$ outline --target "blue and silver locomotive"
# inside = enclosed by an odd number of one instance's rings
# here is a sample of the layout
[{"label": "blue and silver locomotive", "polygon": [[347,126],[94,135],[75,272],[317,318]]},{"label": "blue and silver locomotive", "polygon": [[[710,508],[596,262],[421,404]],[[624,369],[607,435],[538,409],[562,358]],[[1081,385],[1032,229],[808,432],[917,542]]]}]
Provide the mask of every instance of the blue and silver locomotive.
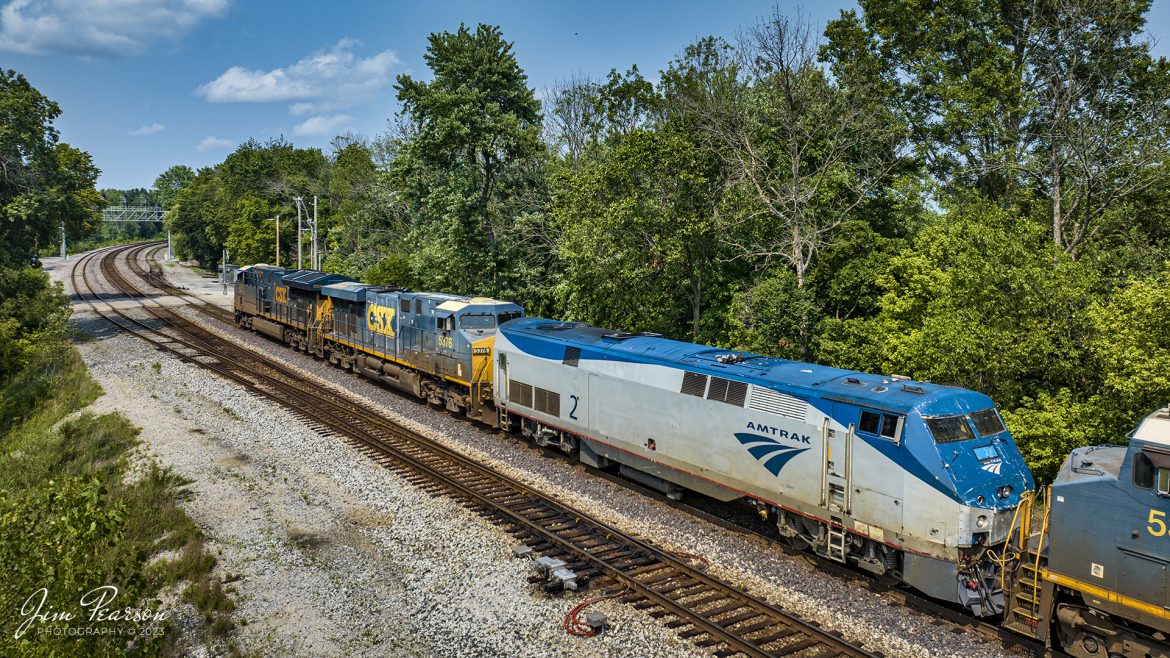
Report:
[{"label": "blue and silver locomotive", "polygon": [[502,426],[568,452],[579,451],[581,460],[599,468],[612,468],[676,497],[688,489],[725,501],[744,500],[775,520],[781,535],[795,546],[809,546],[833,560],[855,563],[886,578],[907,583],[932,596],[961,604],[978,615],[998,614],[1004,607],[996,556],[1006,540],[1022,493],[1034,489],[1034,481],[990,397],[969,390],[831,368],[548,319],[522,318],[504,325],[496,339],[496,386]]}]

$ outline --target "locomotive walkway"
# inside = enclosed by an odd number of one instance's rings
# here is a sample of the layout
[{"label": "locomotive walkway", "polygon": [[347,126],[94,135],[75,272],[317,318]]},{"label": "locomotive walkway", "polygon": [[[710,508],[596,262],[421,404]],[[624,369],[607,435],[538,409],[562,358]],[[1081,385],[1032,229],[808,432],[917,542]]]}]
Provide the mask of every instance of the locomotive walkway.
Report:
[{"label": "locomotive walkway", "polygon": [[[150,298],[157,294],[183,294],[143,267],[143,256],[157,244],[112,248],[88,254],[73,265],[74,288],[93,311],[115,325],[188,362],[194,363],[285,407],[322,432],[346,438],[375,460],[430,493],[451,497],[496,524],[541,555],[561,560],[580,579],[624,593],[622,600],[644,610],[684,637],[719,656],[878,656],[864,648],[751,595],[699,569],[685,556],[675,555],[626,534],[613,527],[536,492],[428,438],[385,419],[375,410],[303,380],[295,373],[210,332]],[[200,301],[193,307],[231,323],[231,314]],[[117,259],[123,260],[150,291],[131,282],[119,269]],[[137,302],[133,315],[124,303],[111,304],[114,298]]]}]

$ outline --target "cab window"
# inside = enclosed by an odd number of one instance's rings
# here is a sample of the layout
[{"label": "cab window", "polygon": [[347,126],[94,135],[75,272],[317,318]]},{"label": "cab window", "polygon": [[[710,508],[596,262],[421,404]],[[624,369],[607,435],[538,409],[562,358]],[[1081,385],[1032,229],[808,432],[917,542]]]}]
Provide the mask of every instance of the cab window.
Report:
[{"label": "cab window", "polygon": [[1170,469],[1159,468],[1157,471],[1157,492],[1161,495],[1165,496],[1170,495]]},{"label": "cab window", "polygon": [[970,414],[970,418],[976,430],[981,437],[989,437],[1007,430],[995,407],[976,412]]},{"label": "cab window", "polygon": [[517,318],[522,317],[522,313],[517,311],[515,312],[510,312],[502,313],[498,315],[498,324],[502,325],[507,322]]},{"label": "cab window", "polygon": [[899,426],[900,416],[863,410],[861,414],[858,431],[897,441],[899,437]]},{"label": "cab window", "polygon": [[974,434],[964,415],[955,415],[953,416],[945,416],[925,419],[927,425],[937,443],[947,443],[974,439]]},{"label": "cab window", "polygon": [[1134,455],[1133,464],[1133,482],[1138,488],[1148,489],[1152,488],[1154,481],[1154,467],[1152,461],[1143,452],[1139,452]]},{"label": "cab window", "polygon": [[495,327],[495,317],[490,314],[470,314],[461,316],[460,321],[460,329],[490,329]]}]

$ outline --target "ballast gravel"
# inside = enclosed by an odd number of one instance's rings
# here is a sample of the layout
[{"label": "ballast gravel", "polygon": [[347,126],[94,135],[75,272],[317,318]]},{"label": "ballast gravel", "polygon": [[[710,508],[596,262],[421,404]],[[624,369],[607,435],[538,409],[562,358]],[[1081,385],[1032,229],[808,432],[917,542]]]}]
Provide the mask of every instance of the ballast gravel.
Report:
[{"label": "ballast gravel", "polygon": [[[197,496],[186,504],[221,554],[219,570],[245,575],[235,586],[243,626],[236,633],[245,650],[313,655],[609,655],[616,656],[707,655],[633,608],[609,600],[596,605],[616,627],[598,638],[570,638],[560,627],[564,612],[588,594],[553,599],[526,584],[530,564],[511,557],[511,537],[447,499],[422,493],[336,438],[319,435],[278,406],[260,400],[188,364],[161,356],[136,338],[114,335],[80,346],[84,357],[108,394],[99,402],[122,410],[145,429],[142,436],[159,461],[194,479]],[[263,350],[312,380],[379,409],[383,414],[607,523],[673,550],[696,554],[710,560],[712,573],[887,656],[1009,656],[1013,653],[979,633],[967,632],[901,606],[896,601],[820,572],[805,558],[788,555],[770,540],[729,530],[595,476],[564,459],[550,458],[516,439],[454,417],[256,335],[223,324],[185,307],[178,311],[246,347]]]}]

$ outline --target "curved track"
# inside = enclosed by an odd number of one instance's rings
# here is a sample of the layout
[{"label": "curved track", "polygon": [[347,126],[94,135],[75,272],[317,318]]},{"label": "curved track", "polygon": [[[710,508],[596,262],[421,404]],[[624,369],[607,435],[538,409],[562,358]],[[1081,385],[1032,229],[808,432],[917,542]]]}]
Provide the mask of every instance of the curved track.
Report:
[{"label": "curved track", "polygon": [[[674,555],[534,491],[421,435],[394,424],[370,408],[303,380],[294,372],[219,337],[163,306],[119,271],[116,260],[120,258],[136,263],[130,267],[144,273],[137,257],[154,245],[134,245],[93,252],[76,261],[72,273],[74,288],[95,313],[162,350],[207,369],[285,407],[320,430],[347,438],[371,457],[426,490],[447,495],[493,521],[539,553],[560,559],[581,578],[629,590],[622,600],[657,617],[680,635],[720,656],[878,656],[863,648],[751,595],[695,567],[686,557]],[[114,294],[100,292],[94,264]],[[134,302],[135,314],[119,307],[128,300]]]}]

